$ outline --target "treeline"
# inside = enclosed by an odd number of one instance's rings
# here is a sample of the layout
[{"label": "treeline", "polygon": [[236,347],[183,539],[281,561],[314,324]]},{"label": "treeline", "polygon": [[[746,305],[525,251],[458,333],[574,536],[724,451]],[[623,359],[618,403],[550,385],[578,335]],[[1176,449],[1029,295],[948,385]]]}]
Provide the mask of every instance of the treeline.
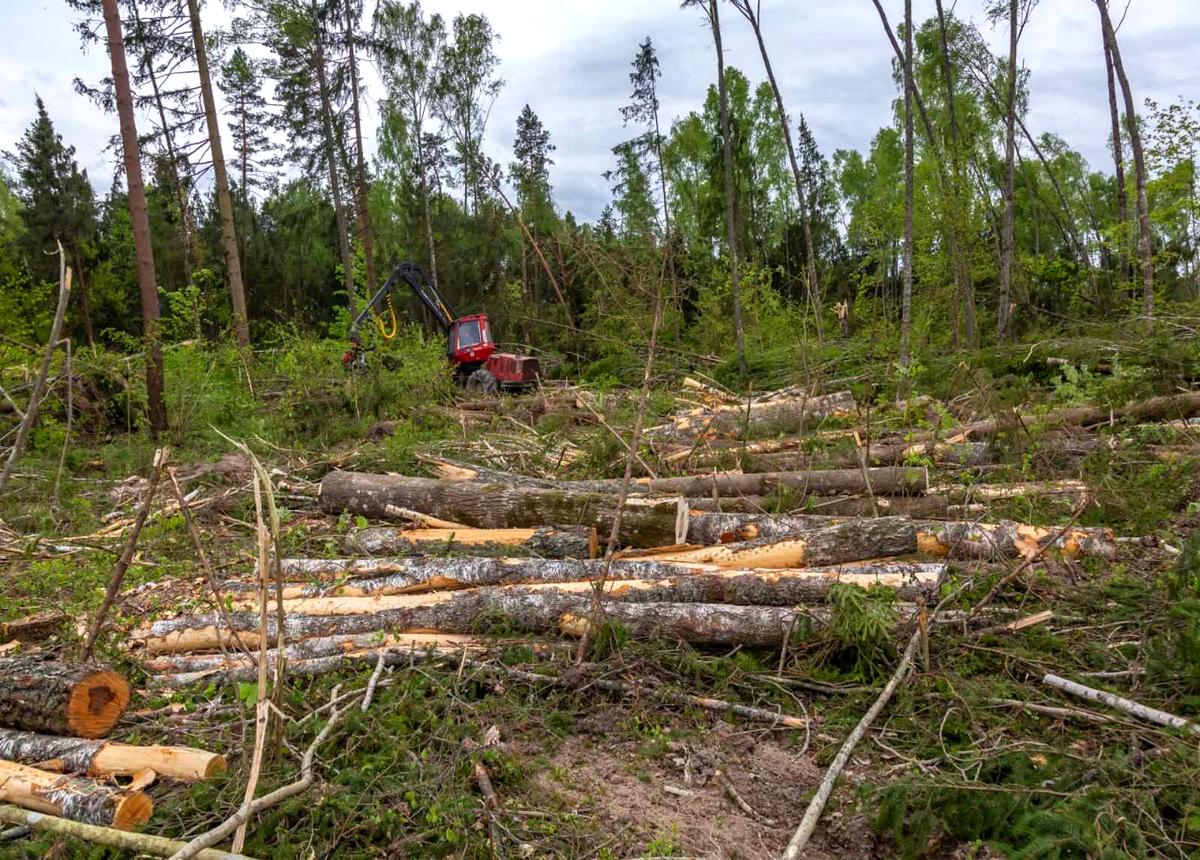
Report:
[{"label": "treeline", "polygon": [[[1096,51],[1109,69],[1108,91],[1095,93],[1096,110],[1110,115],[1112,166],[1091,165],[1061,137],[1028,126],[1030,72],[1020,60],[1019,37],[1037,22],[1037,0],[998,0],[989,5],[990,24],[1007,36],[1008,54],[993,55],[982,32],[936,2],[930,18],[892,23],[876,2],[884,30],[863,35],[894,55],[895,114],[864,151],[822,152],[798,105],[786,105],[771,68],[772,31],[750,0],[690,0],[678,14],[700,16],[713,35],[713,83],[703,104],[683,117],[662,116],[656,89],[661,70],[652,38],[631,47],[629,99],[615,103],[630,137],[613,145],[609,203],[594,223],[581,223],[554,200],[554,140],[530,101],[515,118],[492,113],[503,84],[493,28],[480,13],[445,19],[415,3],[381,0],[368,14],[359,0],[238,0],[228,32],[205,31],[198,0],[72,0],[82,40],[112,54],[113,77],[75,83],[103,109],[119,113],[124,158],[108,196],[99,199],[39,97],[35,121],[9,153],[0,198],[0,327],[13,339],[34,341],[47,331],[60,262],[51,253],[61,241],[77,287],[67,325],[75,340],[141,351],[161,328],[142,324],[163,305],[162,331],[168,339],[226,339],[262,346],[279,326],[343,336],[347,320],[400,260],[419,260],[458,312],[488,311],[500,340],[526,342],[618,376],[637,363],[661,295],[666,345],[682,356],[711,356],[737,367],[793,359],[798,345],[858,332],[887,357],[907,365],[913,352],[976,347],[1056,325],[1155,317],[1157,302],[1188,301],[1200,294],[1195,157],[1200,111],[1190,99],[1168,105],[1136,100],[1104,0],[1097,0]],[[722,32],[751,26],[760,51],[725,67]],[[489,124],[512,123],[513,149],[503,164],[482,151]],[[382,118],[373,148],[363,136],[362,118],[368,106]],[[382,90],[369,91],[360,72],[368,60],[381,71]]]}]

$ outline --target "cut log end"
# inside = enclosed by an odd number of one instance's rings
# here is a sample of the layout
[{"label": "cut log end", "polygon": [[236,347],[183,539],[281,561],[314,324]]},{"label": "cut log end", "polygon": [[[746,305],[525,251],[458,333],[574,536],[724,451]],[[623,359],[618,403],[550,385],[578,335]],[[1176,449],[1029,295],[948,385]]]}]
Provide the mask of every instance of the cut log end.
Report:
[{"label": "cut log end", "polygon": [[145,823],[150,819],[153,809],[153,803],[150,797],[141,791],[128,792],[117,802],[113,817],[112,827],[119,830],[130,830]]},{"label": "cut log end", "polygon": [[72,688],[66,709],[67,726],[75,735],[85,738],[98,738],[107,736],[129,703],[131,692],[128,682],[112,670],[98,670],[86,676]]}]

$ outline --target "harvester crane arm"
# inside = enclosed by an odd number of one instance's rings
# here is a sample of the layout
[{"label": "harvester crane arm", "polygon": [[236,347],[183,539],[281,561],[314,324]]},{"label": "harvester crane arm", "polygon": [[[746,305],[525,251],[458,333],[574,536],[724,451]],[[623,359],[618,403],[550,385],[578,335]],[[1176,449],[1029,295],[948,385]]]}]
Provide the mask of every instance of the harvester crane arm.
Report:
[{"label": "harvester crane arm", "polygon": [[352,322],[350,328],[350,340],[357,343],[359,326],[369,316],[375,313],[397,288],[402,280],[430,312],[444,331],[448,332],[455,319],[454,314],[420,267],[416,263],[406,262],[396,266],[386,283],[375,293]]}]

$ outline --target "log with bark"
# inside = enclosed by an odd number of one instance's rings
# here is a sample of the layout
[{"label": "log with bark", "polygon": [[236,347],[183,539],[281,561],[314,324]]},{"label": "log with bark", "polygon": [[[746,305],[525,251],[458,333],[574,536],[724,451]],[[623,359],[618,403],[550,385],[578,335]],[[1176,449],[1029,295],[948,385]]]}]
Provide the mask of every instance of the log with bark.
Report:
[{"label": "log with bark", "polygon": [[12,640],[28,643],[39,642],[49,638],[59,631],[68,619],[66,613],[56,610],[48,610],[5,622],[0,622],[0,643]]},{"label": "log with bark", "polygon": [[[1005,558],[1026,558],[1058,533],[1059,529],[1033,526],[1005,520],[995,524],[987,524],[957,521],[944,522],[932,521],[918,523],[918,544],[922,553],[934,556],[994,560]],[[1116,557],[1117,544],[1111,529],[1072,527],[1056,539],[1050,548],[1069,558],[1095,557],[1110,560]]]},{"label": "log with bark", "polygon": [[[958,521],[915,520],[917,552],[938,557],[993,560],[1024,557],[1056,533],[1055,529],[1027,525],[1006,520],[993,524]],[[807,515],[781,516],[691,511],[688,524],[688,542],[707,545],[783,537],[855,522],[841,518]],[[1093,557],[1112,559],[1116,553],[1116,541],[1110,529],[1075,527],[1063,534],[1051,548],[1063,555],[1074,558]]]},{"label": "log with bark", "polygon": [[[918,547],[916,530],[911,520],[905,517],[882,517],[870,519],[859,519],[815,529],[808,528],[743,541],[657,552],[653,556],[655,560],[709,564],[725,567],[789,568],[826,564],[834,564],[915,553]],[[625,554],[624,558],[640,558],[649,556]]]},{"label": "log with bark", "polygon": [[745,428],[794,432],[816,424],[828,418],[849,416],[855,412],[855,403],[851,391],[842,391],[831,394],[808,397],[789,397],[742,404],[700,408],[687,412],[665,427],[668,433],[681,436],[696,435],[716,436],[739,434]]},{"label": "log with bark", "polygon": [[400,529],[389,527],[367,528],[349,535],[345,542],[347,551],[371,555],[440,554],[468,552],[473,555],[527,555],[545,558],[594,558],[598,550],[597,530],[591,526],[548,526],[539,528],[478,529]]},{"label": "log with bark", "polygon": [[56,736],[0,728],[0,759],[28,765],[37,765],[40,769],[94,776],[131,775],[149,768],[159,775],[189,781],[208,779],[226,770],[225,756],[195,748],[172,746],[140,746],[101,740]]},{"label": "log with bark", "polygon": [[[780,631],[796,620],[795,599],[824,594],[833,582],[850,580],[848,571],[816,576],[803,571],[769,571],[745,572],[716,570],[672,580],[612,580],[605,583],[601,605],[606,616],[621,623],[635,636],[660,636],[713,644],[773,645],[783,641]],[[424,594],[365,597],[320,597],[285,600],[285,636],[290,640],[312,637],[346,636],[381,631],[408,632],[475,633],[497,618],[526,633],[576,632],[593,607],[593,582],[571,582],[538,586],[494,587]],[[226,623],[236,632],[256,630],[260,618],[249,601],[225,616],[210,613],[159,620],[135,632],[133,639],[150,653],[217,649],[227,634],[219,628]],[[926,590],[940,572],[936,569],[902,575],[908,589]],[[785,603],[773,606],[696,602],[719,597]],[[813,606],[800,612],[822,625],[828,618],[827,607]],[[275,616],[270,617],[267,636],[274,637]]]},{"label": "log with bark", "polygon": [[125,791],[113,786],[87,779],[71,777],[7,761],[0,760],[0,800],[24,808],[89,824],[124,830],[128,830],[147,821],[152,813],[153,805],[149,797],[141,791]]},{"label": "log with bark", "polygon": [[[422,633],[389,635],[373,632],[344,636],[318,637],[296,641],[286,645],[283,654],[286,663],[289,667],[294,663],[351,653],[365,653],[371,651],[406,651],[421,652],[432,649],[439,651],[481,650],[488,644],[488,640],[461,634],[436,634]],[[158,656],[145,660],[143,664],[148,671],[158,674],[169,673],[216,673],[228,668],[246,667],[253,669],[257,666],[256,658],[244,654],[230,655],[213,653],[195,654],[190,652],[202,650],[190,648],[184,651],[156,652],[161,655],[183,655],[179,656]],[[278,649],[270,648],[267,652],[268,663],[273,666],[279,655]],[[232,639],[232,635],[225,631],[224,641],[227,646]]]},{"label": "log with bark", "polygon": [[1050,481],[1034,481],[1003,484],[976,483],[960,485],[949,484],[934,488],[933,492],[945,496],[953,503],[989,502],[1028,497],[1062,497],[1074,500],[1085,500],[1089,492],[1087,485],[1082,481],[1071,479]]},{"label": "log with bark", "polygon": [[[905,515],[913,517],[936,518],[976,512],[972,506],[952,505],[945,495],[878,497],[873,501],[864,494],[860,496],[808,496],[803,499],[802,504],[788,510],[798,513],[846,517],[872,517],[876,515]],[[692,498],[687,501],[691,511],[761,514],[780,509],[780,500],[776,497],[755,495],[714,498]]]},{"label": "log with bark", "polygon": [[[873,561],[836,567],[793,569],[738,569],[709,564],[678,564],[649,561],[614,561],[604,582],[605,594],[612,598],[642,602],[661,600],[678,602],[727,603],[746,605],[788,605],[826,601],[830,585],[836,582],[864,587],[881,585],[899,590],[902,596],[914,597],[913,586],[923,589],[935,582],[946,567],[941,563]],[[406,586],[404,575],[351,580],[326,590],[292,585],[282,592],[287,606],[308,612],[302,601],[330,597],[329,606],[375,609],[383,608],[382,603],[355,600],[397,595],[408,596],[429,596],[427,602],[435,602],[434,592],[455,590],[435,585],[416,591]],[[556,567],[532,571],[521,585],[531,589],[543,588],[577,593],[589,590],[600,581],[604,566],[597,560],[585,571]],[[239,583],[243,595],[236,605],[252,606],[252,585]],[[399,606],[423,605],[421,600],[399,600]]]},{"label": "log with bark", "polygon": [[41,655],[0,658],[0,726],[88,738],[104,737],[109,733],[129,702],[130,686],[119,674],[103,666],[62,662]]},{"label": "log with bark", "polygon": [[[537,528],[549,523],[566,523],[610,530],[618,506],[612,494],[520,486],[334,471],[321,480],[320,499],[323,510],[334,513],[347,512],[377,517],[385,516],[388,506],[408,508],[478,528]],[[687,510],[681,499],[669,498],[656,499],[628,498],[622,518],[620,540],[624,545],[651,546],[674,543],[685,528]]]}]

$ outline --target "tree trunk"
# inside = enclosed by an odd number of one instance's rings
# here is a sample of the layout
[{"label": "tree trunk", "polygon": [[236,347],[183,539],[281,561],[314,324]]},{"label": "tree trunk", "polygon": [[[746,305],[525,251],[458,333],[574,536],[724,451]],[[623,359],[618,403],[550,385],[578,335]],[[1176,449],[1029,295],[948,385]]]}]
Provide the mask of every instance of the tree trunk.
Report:
[{"label": "tree trunk", "polygon": [[399,529],[387,527],[370,528],[349,535],[345,541],[347,550],[368,555],[447,554],[469,552],[473,555],[526,555],[551,559],[574,558],[583,559],[594,558],[598,550],[597,529],[586,526],[546,527],[536,528],[494,529]]},{"label": "tree trunk", "polygon": [[1003,193],[1003,207],[999,280],[999,297],[997,337],[999,343],[1005,343],[1010,323],[1010,308],[1012,292],[1012,270],[1015,247],[1014,226],[1015,120],[1017,109],[1017,82],[1018,8],[1017,0],[1009,0],[1009,47],[1007,92],[1005,122],[1006,131],[1005,148],[1005,167]]},{"label": "tree trunk", "polygon": [[153,807],[151,799],[140,791],[129,792],[90,780],[70,777],[10,762],[0,761],[0,800],[28,809],[84,823],[124,830],[128,830],[149,820]]},{"label": "tree trunk", "polygon": [[[320,501],[323,509],[329,512],[347,511],[373,517],[386,516],[388,506],[407,508],[478,528],[537,528],[549,523],[568,523],[610,529],[618,507],[614,495],[545,488],[509,487],[503,485],[334,471],[321,480]],[[652,546],[674,543],[687,510],[680,499],[652,499],[634,498],[628,501],[623,515],[620,539],[625,545]]]},{"label": "tree trunk", "polygon": [[430,201],[431,191],[428,180],[420,125],[416,130],[418,168],[420,181],[424,224],[429,255],[430,271],[430,280],[436,290],[438,283],[437,263]]},{"label": "tree trunk", "polygon": [[[923,467],[884,467],[863,469],[857,468],[786,472],[738,473],[713,473],[671,478],[635,479],[634,492],[688,496],[768,495],[784,489],[807,495],[834,495],[866,492],[869,488],[878,495],[922,495],[929,488],[928,471]],[[596,490],[605,488],[610,482],[594,482]],[[569,487],[574,482],[562,482]]]},{"label": "tree trunk", "polygon": [[146,197],[142,178],[138,137],[117,0],[102,0],[106,31],[121,132],[132,231],[136,257],[145,346],[148,417],[152,436],[164,432],[168,425],[163,393],[163,373],[159,305]]},{"label": "tree trunk", "polygon": [[697,548],[630,556],[625,558],[652,558],[659,561],[711,564],[724,568],[792,568],[808,566],[835,564],[909,554],[918,551],[917,533],[911,521],[904,517],[882,517],[870,519],[856,520],[825,527]]},{"label": "tree trunk", "polygon": [[332,122],[333,110],[325,61],[324,37],[316,3],[312,2],[312,24],[314,28],[315,57],[322,116],[323,140],[338,234],[339,252],[343,268],[343,283],[346,290],[349,310],[352,318],[358,314],[353,262],[349,241],[348,226],[338,173],[336,149],[337,143]]},{"label": "tree trunk", "polygon": [[1120,115],[1118,107],[1112,57],[1107,38],[1104,38],[1105,63],[1110,115],[1116,191],[1118,241],[1118,263],[1122,282],[1127,286],[1131,278],[1131,268],[1129,260],[1127,240],[1128,226],[1128,208],[1123,146],[1123,139],[1120,128]]},{"label": "tree trunk", "polygon": [[718,83],[723,160],[724,214],[730,262],[731,287],[737,361],[740,376],[744,377],[747,371],[744,344],[744,333],[739,276],[739,249],[735,216],[735,193],[732,158],[732,136],[718,5],[718,0],[709,0],[708,15],[713,37],[717,59]]},{"label": "tree trunk", "polygon": [[1118,44],[1107,7],[1107,0],[1095,0],[1100,13],[1105,42],[1109,50],[1113,66],[1123,94],[1126,122],[1129,134],[1135,169],[1137,196],[1137,207],[1141,242],[1144,312],[1147,333],[1152,335],[1154,328],[1154,265],[1147,195],[1147,171],[1133,94],[1122,61]]},{"label": "tree trunk", "polygon": [[905,189],[903,275],[901,301],[901,331],[900,366],[907,370],[911,361],[911,315],[913,280],[914,169],[913,82],[912,56],[913,52],[912,15],[912,0],[905,0],[905,47],[903,67],[904,75],[904,136],[905,146],[904,163]]},{"label": "tree trunk", "polygon": [[225,771],[226,763],[224,756],[194,748],[166,746],[140,746],[104,741],[46,735],[0,728],[0,759],[28,765],[35,765],[41,769],[98,776],[131,775],[148,768],[161,776],[190,781],[203,780]]},{"label": "tree trunk", "polygon": [[377,290],[377,275],[373,252],[373,239],[369,205],[370,193],[362,137],[362,130],[360,114],[358,74],[354,48],[355,31],[350,0],[345,1],[346,30],[348,51],[348,61],[352,100],[352,112],[355,136],[356,158],[356,180],[358,203],[358,217],[362,240],[365,262],[368,296],[374,296]]},{"label": "tree trunk", "polygon": [[207,127],[221,230],[222,247],[225,259],[234,320],[235,336],[239,349],[247,349],[250,345],[247,306],[232,202],[222,144],[219,121],[213,93],[201,23],[198,0],[187,0],[200,86]]},{"label": "tree trunk", "polygon": [[0,658],[0,725],[13,728],[90,738],[104,737],[109,733],[124,710],[130,698],[130,686],[120,675],[102,666],[61,662],[36,655]]}]

